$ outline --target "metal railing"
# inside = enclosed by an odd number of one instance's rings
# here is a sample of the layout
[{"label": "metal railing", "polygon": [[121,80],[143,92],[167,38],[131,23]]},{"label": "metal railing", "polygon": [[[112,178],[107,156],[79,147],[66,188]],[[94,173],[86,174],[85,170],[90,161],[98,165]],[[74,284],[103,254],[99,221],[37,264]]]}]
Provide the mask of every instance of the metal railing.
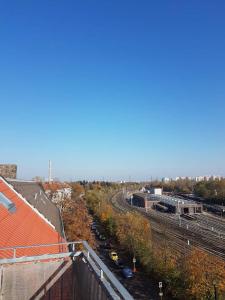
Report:
[{"label": "metal railing", "polygon": [[[38,248],[43,250],[43,248],[51,247],[51,248],[55,247],[57,249],[56,250],[55,254],[62,253],[63,253],[62,249],[63,247],[63,245],[65,249],[70,251],[65,251],[67,254],[72,251],[69,250],[69,248],[71,244],[72,248],[70,248],[75,250],[75,245],[77,244],[81,244],[84,242],[82,241],[76,241],[74,242],[64,242],[60,243],[44,244],[37,244],[26,246],[20,246],[8,247],[0,248],[0,264],[4,263],[5,260],[13,259],[17,259],[21,258],[21,255],[18,253],[20,250],[34,250],[38,249]],[[9,253],[10,252],[12,253],[12,257],[5,258],[1,259],[1,253],[5,254],[3,253],[5,252]],[[44,253],[47,254],[52,254],[54,255],[53,251],[51,249],[51,253]],[[27,259],[25,258],[30,256],[25,256],[27,257],[22,257],[22,260],[23,259]],[[36,256],[31,256],[33,257],[37,256],[35,255]]]},{"label": "metal railing", "polygon": [[[37,261],[52,259],[58,259],[62,258],[71,257],[74,261],[79,256],[83,255],[83,260],[90,265],[92,269],[95,273],[99,280],[101,284],[105,287],[112,299],[120,299],[133,300],[133,297],[129,293],[108,268],[89,245],[86,241],[75,241],[71,242],[66,242],[55,244],[40,244],[28,246],[21,246],[0,248],[0,265],[15,263]],[[29,256],[20,256],[18,251],[25,250],[29,250],[41,248],[43,253],[44,247],[56,247],[55,253],[50,253],[40,254]],[[1,258],[3,252],[11,253],[11,257],[7,258]]]}]

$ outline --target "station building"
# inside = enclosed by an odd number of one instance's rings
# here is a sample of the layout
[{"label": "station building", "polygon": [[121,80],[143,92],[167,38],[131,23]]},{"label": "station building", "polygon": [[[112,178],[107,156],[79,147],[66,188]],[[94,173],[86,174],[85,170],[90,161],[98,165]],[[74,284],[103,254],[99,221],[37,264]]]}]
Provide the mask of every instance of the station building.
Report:
[{"label": "station building", "polygon": [[142,207],[147,209],[149,208],[153,208],[156,204],[160,202],[160,200],[156,199],[152,194],[144,193],[135,193],[134,195],[133,193],[132,204],[132,205],[139,206],[137,207]]},{"label": "station building", "polygon": [[132,205],[145,208],[145,209],[154,208],[165,212],[183,214],[189,214],[202,213],[203,208],[202,204],[199,204],[193,201],[190,201],[174,197],[163,195],[152,194],[142,193],[134,193],[133,196],[132,201]]},{"label": "station building", "polygon": [[203,209],[203,208],[202,204],[199,204],[193,201],[190,201],[174,197],[163,195],[162,196],[154,195],[154,198],[158,200],[159,200],[159,204],[163,207],[167,208],[167,211],[172,213],[185,214],[189,214],[202,213]]}]

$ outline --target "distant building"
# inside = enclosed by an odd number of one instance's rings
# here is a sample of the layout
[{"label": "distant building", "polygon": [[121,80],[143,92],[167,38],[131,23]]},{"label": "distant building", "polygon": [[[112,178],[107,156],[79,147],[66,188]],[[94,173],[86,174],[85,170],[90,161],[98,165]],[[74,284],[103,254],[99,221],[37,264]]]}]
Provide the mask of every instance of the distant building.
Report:
[{"label": "distant building", "polygon": [[170,182],[170,178],[166,177],[163,177],[162,180],[163,183],[169,183]]},{"label": "distant building", "polygon": [[150,194],[158,195],[162,195],[162,188],[156,188],[154,187],[149,189]]},{"label": "distant building", "polygon": [[6,178],[9,178],[16,179],[17,175],[17,165],[13,164],[0,164],[0,176],[2,176]]},{"label": "distant building", "polygon": [[42,186],[46,194],[52,201],[54,203],[59,207],[61,207],[62,202],[66,199],[71,199],[72,193],[72,189],[70,185],[66,183],[56,182],[53,182],[49,183],[42,183]]},{"label": "distant building", "polygon": [[195,181],[198,182],[204,181],[208,181],[213,180],[211,181],[217,180],[221,180],[222,178],[221,176],[215,175],[209,175],[205,176],[199,176],[195,177]]},{"label": "distant building", "polygon": [[204,176],[198,176],[196,177],[195,178],[196,183],[197,182],[204,181]]},{"label": "distant building", "polygon": [[217,175],[213,175],[208,179],[211,180],[221,180],[222,178],[222,177]]},{"label": "distant building", "polygon": [[184,180],[193,180],[193,177],[189,176],[179,176],[174,179],[175,181]]}]

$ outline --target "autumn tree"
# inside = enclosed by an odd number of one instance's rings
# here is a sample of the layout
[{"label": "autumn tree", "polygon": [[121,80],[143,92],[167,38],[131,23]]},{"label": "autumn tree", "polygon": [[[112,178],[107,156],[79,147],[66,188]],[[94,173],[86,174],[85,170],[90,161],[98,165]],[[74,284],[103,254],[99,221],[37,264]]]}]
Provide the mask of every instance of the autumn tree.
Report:
[{"label": "autumn tree", "polygon": [[83,185],[82,185],[79,183],[71,183],[70,185],[72,188],[73,195],[74,197],[78,197],[84,195],[84,190],[85,192]]},{"label": "autumn tree", "polygon": [[195,248],[197,249],[192,250],[188,256],[185,263],[184,271],[187,290],[188,295],[193,299],[214,299],[216,291],[220,300],[225,299],[225,262],[222,260],[202,250]]},{"label": "autumn tree", "polygon": [[149,221],[137,213],[133,213],[127,212],[129,213],[118,215],[116,220],[117,226],[116,236],[121,245],[125,246],[129,251],[133,255],[138,257],[141,262],[145,265],[147,265],[151,258],[152,251],[151,238],[151,229]]},{"label": "autumn tree", "polygon": [[90,225],[92,221],[92,220],[89,214],[84,201],[82,198],[76,197],[78,198],[72,198],[71,200],[67,200],[65,204],[63,209],[62,214],[64,225],[66,236],[69,241],[76,241],[85,240],[92,246],[94,246],[94,239],[90,229]]}]

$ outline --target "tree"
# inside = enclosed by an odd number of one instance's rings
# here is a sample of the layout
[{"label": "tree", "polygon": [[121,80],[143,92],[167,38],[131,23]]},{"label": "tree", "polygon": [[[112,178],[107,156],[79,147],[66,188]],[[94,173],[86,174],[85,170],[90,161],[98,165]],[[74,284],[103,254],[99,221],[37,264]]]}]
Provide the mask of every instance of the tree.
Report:
[{"label": "tree", "polygon": [[71,185],[73,192],[74,196],[77,197],[75,196],[79,196],[83,194],[84,194],[84,188],[81,184],[77,183],[73,183],[69,184]]},{"label": "tree", "polygon": [[129,251],[133,255],[138,257],[142,263],[146,265],[151,257],[152,250],[151,237],[151,229],[149,221],[139,214],[137,213],[131,213],[129,212],[125,214],[118,215],[116,219],[117,229],[116,235],[121,245],[125,246]]},{"label": "tree", "polygon": [[187,292],[191,298],[198,299],[214,299],[214,294],[215,290],[214,287],[215,283],[218,290],[218,294],[220,295],[221,299],[225,299],[225,263],[224,261],[201,250],[196,248],[189,254],[185,263],[184,271],[187,288]]},{"label": "tree", "polygon": [[73,241],[86,240],[91,246],[95,245],[93,236],[91,232],[90,225],[92,221],[92,220],[88,213],[84,200],[80,198],[72,198],[71,200],[67,200],[65,204],[63,209],[62,214],[64,225],[66,236],[69,241]]}]

